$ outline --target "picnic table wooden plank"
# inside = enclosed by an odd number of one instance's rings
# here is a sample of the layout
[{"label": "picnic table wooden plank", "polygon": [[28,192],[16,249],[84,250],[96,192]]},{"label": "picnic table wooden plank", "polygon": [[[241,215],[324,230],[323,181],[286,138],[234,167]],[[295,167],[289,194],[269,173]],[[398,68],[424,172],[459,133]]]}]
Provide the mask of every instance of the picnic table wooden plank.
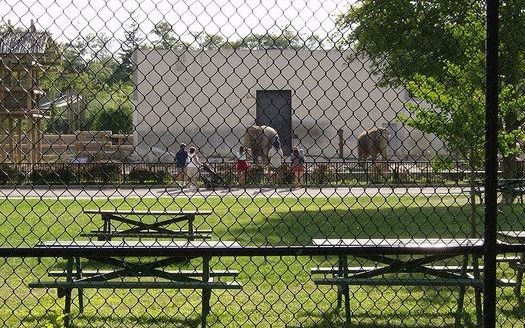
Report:
[{"label": "picnic table wooden plank", "polygon": [[105,214],[128,215],[144,216],[153,215],[163,216],[178,215],[199,215],[203,216],[210,215],[214,212],[210,210],[137,210],[101,209],[85,209],[82,213],[89,214]]},{"label": "picnic table wooden plank", "polygon": [[408,239],[410,238],[402,239],[379,239],[375,238],[365,239],[344,239],[313,239],[312,243],[317,246],[323,246],[332,247],[336,246],[345,247],[380,247],[405,248],[429,248],[431,249],[464,247],[483,246],[483,239],[477,238],[463,238],[459,239],[455,238],[424,238]]},{"label": "picnic table wooden plank", "polygon": [[[210,277],[234,277],[238,275],[240,271],[234,270],[210,270]],[[177,274],[186,275],[192,277],[202,276],[203,272],[202,270],[184,270],[165,270],[166,273],[173,274]],[[81,273],[83,277],[89,277],[97,275],[107,274],[115,271],[113,270],[82,270]],[[67,271],[61,270],[54,270],[48,272],[48,276],[53,277],[65,277],[68,275]],[[136,272],[134,275],[136,277],[142,276],[147,276],[145,273],[144,275],[140,272]],[[73,275],[77,274],[73,271]]]},{"label": "picnic table wooden plank", "polygon": [[82,233],[81,236],[86,237],[96,237],[101,239],[122,238],[181,238],[190,239],[194,238],[199,239],[208,239],[212,237],[211,231],[204,233],[199,231],[191,234],[188,232],[177,231],[172,233],[156,232],[135,232],[131,233],[123,232],[112,232],[108,233],[102,232],[98,232]]},{"label": "picnic table wooden plank", "polygon": [[355,278],[349,277],[347,278],[330,278],[314,279],[314,283],[318,285],[351,285],[374,286],[421,286],[444,287],[451,287],[468,286],[483,287],[483,280],[481,279],[468,278],[448,279],[435,278],[431,279],[417,278],[396,278],[392,277],[375,279],[376,278]]},{"label": "picnic table wooden plank", "polygon": [[507,243],[514,244],[525,244],[525,231],[497,231],[497,236],[499,240]]},{"label": "picnic table wooden plank", "polygon": [[[431,265],[427,266],[423,266],[434,270],[451,272],[452,273],[460,273],[462,269],[463,269],[461,265],[453,265],[449,266],[445,265]],[[333,266],[335,267],[315,267],[311,268],[311,274],[337,274],[341,268]],[[347,268],[347,273],[359,273],[378,269],[383,267],[381,266],[351,266]],[[475,269],[475,267],[471,265],[464,268],[468,272],[473,272]],[[483,266],[479,266],[477,270],[483,270]]]},{"label": "picnic table wooden plank", "polygon": [[44,248],[59,248],[63,249],[78,248],[101,248],[105,249],[124,248],[142,249],[140,248],[178,249],[182,248],[189,249],[218,249],[243,248],[239,243],[234,241],[214,240],[208,240],[204,241],[196,240],[128,240],[108,241],[86,240],[76,240],[62,241],[57,240],[53,241],[44,241],[35,245],[35,247]]}]

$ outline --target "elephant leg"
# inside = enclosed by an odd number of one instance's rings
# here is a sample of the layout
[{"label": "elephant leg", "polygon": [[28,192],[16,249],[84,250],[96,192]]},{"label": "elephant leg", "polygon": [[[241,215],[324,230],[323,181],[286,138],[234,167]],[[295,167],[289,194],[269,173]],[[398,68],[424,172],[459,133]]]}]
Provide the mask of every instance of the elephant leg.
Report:
[{"label": "elephant leg", "polygon": [[380,152],[382,159],[386,161],[388,159],[388,155],[386,147],[380,150],[382,151]]}]

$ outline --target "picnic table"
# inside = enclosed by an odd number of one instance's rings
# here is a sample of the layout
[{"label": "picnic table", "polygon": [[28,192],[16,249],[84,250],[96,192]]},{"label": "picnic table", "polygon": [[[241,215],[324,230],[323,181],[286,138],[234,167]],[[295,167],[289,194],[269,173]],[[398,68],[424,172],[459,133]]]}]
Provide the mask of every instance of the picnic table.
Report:
[{"label": "picnic table", "polygon": [[[352,256],[374,263],[370,266],[358,266],[348,267],[348,255],[339,255],[337,266],[324,268],[320,267],[312,268],[311,273],[324,275],[324,277],[314,279],[314,283],[318,285],[329,285],[338,287],[337,300],[337,308],[341,307],[343,296],[347,323],[351,321],[350,300],[350,286],[421,286],[459,288],[458,305],[455,317],[456,323],[460,323],[466,287],[474,287],[475,293],[477,319],[480,324],[482,320],[481,294],[483,286],[477,256],[473,257],[471,266],[469,258],[460,248],[470,246],[482,246],[484,242],[480,239],[433,239],[314,239],[312,244],[322,247],[336,247],[355,248],[361,252],[357,252]],[[451,265],[446,261],[462,255],[461,265]],[[374,252],[367,253],[362,251],[367,248],[374,248]],[[385,250],[382,255],[380,248]]]},{"label": "picnic table", "polygon": [[[523,205],[523,197],[525,194],[525,178],[511,178],[507,179],[498,179],[497,184],[497,192],[510,192],[513,198],[516,197],[520,197],[519,200]],[[485,190],[484,180],[479,180],[479,179],[475,181],[474,195],[480,198],[482,204],[484,200],[483,198],[483,194]]]},{"label": "picnic table", "polygon": [[[508,284],[515,287],[515,293],[517,297],[520,297],[523,278],[524,273],[525,269],[525,252],[510,256],[506,254],[503,256],[496,259],[500,262],[508,262],[510,267],[516,272],[516,281],[510,280],[509,279]],[[514,244],[518,244],[525,245],[525,231],[498,231],[497,236],[498,240],[505,243]]]},{"label": "picnic table", "polygon": [[[121,238],[133,237],[144,238],[183,238],[189,240],[210,238],[212,231],[209,229],[195,229],[194,223],[196,216],[209,216],[213,211],[201,210],[181,210],[173,211],[163,210],[159,211],[149,210],[145,211],[133,210],[99,209],[89,210],[83,212],[89,214],[100,215],[103,225],[101,229],[97,229],[81,235],[87,237],[95,237],[99,240],[111,240],[116,237]],[[187,222],[187,229],[181,229],[175,230],[169,226],[181,222]],[[124,223],[129,228],[117,230],[113,228],[114,223],[119,223],[119,229]],[[150,223],[144,222],[146,217],[154,217],[156,222]]]},{"label": "picnic table", "polygon": [[[123,257],[110,256],[106,257],[84,257],[89,260],[103,265],[110,269],[100,270],[86,270],[82,268],[80,258],[67,257],[65,270],[51,271],[47,274],[55,280],[40,280],[29,284],[29,288],[57,289],[59,298],[65,297],[64,313],[65,317],[64,322],[66,328],[73,327],[71,315],[72,293],[74,289],[78,290],[79,311],[83,312],[83,289],[183,289],[202,290],[202,307],[201,326],[206,327],[206,317],[210,310],[211,290],[240,289],[241,285],[234,281],[220,281],[221,277],[236,277],[239,272],[231,270],[210,270],[210,264],[211,256],[202,256],[202,269],[188,270],[168,270],[167,266],[187,264],[190,258],[186,256],[163,257],[163,258],[150,257],[148,261],[141,260],[137,262],[132,262]],[[146,248],[173,249],[176,253],[176,249],[202,249],[206,250],[240,248],[239,243],[232,241],[137,241],[63,241],[43,242],[34,247],[40,247],[69,250],[74,249],[105,249],[126,248],[135,249]]]}]

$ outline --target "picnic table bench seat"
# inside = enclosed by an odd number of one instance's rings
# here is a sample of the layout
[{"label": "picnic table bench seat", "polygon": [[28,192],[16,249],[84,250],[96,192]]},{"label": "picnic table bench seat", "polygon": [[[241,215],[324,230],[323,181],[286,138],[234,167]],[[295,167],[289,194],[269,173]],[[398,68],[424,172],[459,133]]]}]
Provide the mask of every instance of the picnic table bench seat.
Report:
[{"label": "picnic table bench seat", "polygon": [[[324,274],[326,275],[331,274],[337,275],[339,271],[338,267],[333,266],[331,267],[315,267],[311,268],[311,274]],[[441,271],[445,271],[449,272],[458,273],[463,269],[461,265],[449,265],[451,266],[443,265],[433,265],[431,266],[425,266],[425,267],[436,270]],[[377,266],[350,266],[346,268],[348,273],[358,273],[365,272],[381,268],[380,266],[376,267]],[[465,268],[466,272],[472,272],[475,270],[475,266],[470,265]],[[479,266],[479,271],[483,270],[483,266]]]},{"label": "picnic table bench seat", "polygon": [[[75,276],[80,273],[82,277],[90,277],[103,274],[107,274],[112,272],[115,270],[83,270],[79,273],[73,270],[71,274],[63,270],[53,270],[48,272],[48,277],[66,277],[69,275]],[[210,270],[209,274],[211,278],[212,277],[236,277],[240,272],[236,270]],[[166,273],[171,274],[175,274],[184,275],[190,277],[198,277],[203,275],[203,270],[165,270]],[[150,276],[150,274],[138,272],[134,272],[134,277]]]},{"label": "picnic table bench seat", "polygon": [[80,236],[93,238],[93,237],[97,238],[101,240],[109,240],[113,238],[173,238],[196,239],[208,239],[212,237],[212,229],[199,230],[195,230],[191,233],[187,230],[181,230],[169,232],[160,232],[152,230],[144,230],[132,232],[127,232],[120,230],[113,230],[110,232],[106,232],[102,230],[94,229],[89,232],[80,234]]}]

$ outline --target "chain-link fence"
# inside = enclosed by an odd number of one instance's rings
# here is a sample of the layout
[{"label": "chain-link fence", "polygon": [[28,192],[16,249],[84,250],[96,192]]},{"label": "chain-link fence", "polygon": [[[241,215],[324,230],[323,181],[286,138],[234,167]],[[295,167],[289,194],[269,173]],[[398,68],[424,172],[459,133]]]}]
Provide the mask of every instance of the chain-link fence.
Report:
[{"label": "chain-link fence", "polygon": [[0,327],[462,327],[483,326],[520,327],[525,324],[525,310],[521,288],[525,266],[525,230],[523,214],[525,131],[524,92],[525,24],[522,1],[381,1],[92,1],[7,0],[0,8],[0,277]]}]

